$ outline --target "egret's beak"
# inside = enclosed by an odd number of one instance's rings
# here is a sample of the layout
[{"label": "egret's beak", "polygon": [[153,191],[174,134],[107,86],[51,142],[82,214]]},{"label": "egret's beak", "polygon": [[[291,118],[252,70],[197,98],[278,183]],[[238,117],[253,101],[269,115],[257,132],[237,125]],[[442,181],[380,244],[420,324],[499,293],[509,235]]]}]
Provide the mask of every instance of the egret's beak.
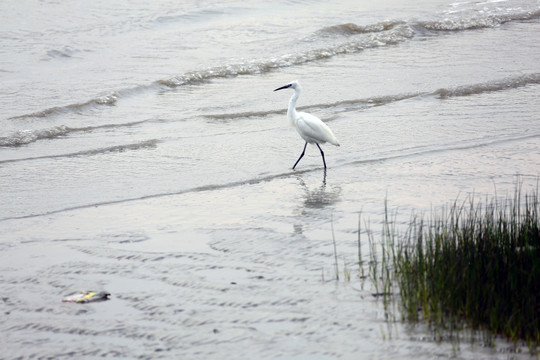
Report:
[{"label": "egret's beak", "polygon": [[280,87],[274,90],[275,91],[281,90],[284,89],[289,88],[293,85],[291,84],[287,84],[287,85]]}]

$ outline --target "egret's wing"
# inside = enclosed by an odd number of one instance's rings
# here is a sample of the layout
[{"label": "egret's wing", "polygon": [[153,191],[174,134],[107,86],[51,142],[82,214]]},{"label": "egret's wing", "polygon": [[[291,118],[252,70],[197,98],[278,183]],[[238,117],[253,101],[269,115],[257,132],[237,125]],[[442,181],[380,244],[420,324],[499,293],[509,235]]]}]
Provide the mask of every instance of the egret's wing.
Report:
[{"label": "egret's wing", "polygon": [[335,145],[339,145],[338,141],[334,134],[328,126],[318,118],[310,114],[302,112],[298,112],[298,119],[296,124],[297,130],[303,139],[309,142],[316,142],[321,143],[328,142]]}]

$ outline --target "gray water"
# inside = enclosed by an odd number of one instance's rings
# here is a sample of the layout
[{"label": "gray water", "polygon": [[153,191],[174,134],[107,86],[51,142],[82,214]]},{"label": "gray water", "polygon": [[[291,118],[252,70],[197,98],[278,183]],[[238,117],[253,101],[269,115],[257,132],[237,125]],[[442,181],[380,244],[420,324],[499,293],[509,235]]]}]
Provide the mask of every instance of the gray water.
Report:
[{"label": "gray water", "polygon": [[[382,227],[385,200],[399,229],[404,229],[412,213],[428,213],[461,198],[511,195],[519,180],[525,191],[536,187],[540,162],[540,2],[529,0],[459,1],[427,0],[418,2],[284,1],[273,2],[173,1],[1,2],[0,49],[0,294],[0,358],[17,358],[328,359],[530,358],[500,338],[493,349],[478,343],[437,341],[422,327],[387,321],[369,280],[361,280],[357,259],[358,213],[376,235]],[[302,110],[317,115],[331,127],[342,146],[323,145],[329,170],[324,171],[318,148],[310,146],[294,172],[291,168],[302,150],[303,141],[288,124],[285,113],[290,91],[271,91],[297,78],[305,88],[297,104]],[[84,305],[61,303],[63,296],[90,289],[110,291],[111,301]],[[340,280],[335,281],[332,224],[335,234]],[[362,244],[362,254],[367,261],[368,245]]]}]

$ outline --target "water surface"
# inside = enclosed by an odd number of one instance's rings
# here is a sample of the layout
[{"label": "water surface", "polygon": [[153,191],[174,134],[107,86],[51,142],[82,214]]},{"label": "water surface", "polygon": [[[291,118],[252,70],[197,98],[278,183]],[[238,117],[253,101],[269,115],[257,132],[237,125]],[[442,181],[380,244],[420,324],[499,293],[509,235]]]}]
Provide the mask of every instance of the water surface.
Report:
[{"label": "water surface", "polygon": [[[267,2],[96,2],[73,5],[51,2],[2,4],[0,64],[0,194],[0,246],[2,333],[0,344],[6,357],[215,358],[331,359],[340,358],[516,358],[529,356],[511,352],[512,346],[501,340],[494,349],[462,342],[456,354],[450,341],[437,342],[421,327],[413,329],[398,322],[389,326],[368,282],[360,280],[357,262],[358,212],[376,234],[381,228],[386,200],[400,228],[405,228],[411,213],[424,213],[473,194],[478,198],[511,195],[519,174],[525,191],[536,187],[539,166],[540,2],[534,1],[455,2],[431,0],[404,4],[399,1],[364,4],[344,0],[332,3],[295,1]],[[297,105],[321,118],[333,129],[342,146],[323,145],[329,170],[324,171],[318,148],[310,146],[295,172],[291,169],[304,144],[287,122],[285,113],[290,91],[271,91],[297,78],[305,88]],[[63,296],[86,288],[111,291],[112,301],[84,306],[60,303]],[[335,233],[341,279],[335,282],[331,219]],[[363,243],[362,254],[367,260],[368,246]],[[352,278],[344,282],[344,269]]]}]

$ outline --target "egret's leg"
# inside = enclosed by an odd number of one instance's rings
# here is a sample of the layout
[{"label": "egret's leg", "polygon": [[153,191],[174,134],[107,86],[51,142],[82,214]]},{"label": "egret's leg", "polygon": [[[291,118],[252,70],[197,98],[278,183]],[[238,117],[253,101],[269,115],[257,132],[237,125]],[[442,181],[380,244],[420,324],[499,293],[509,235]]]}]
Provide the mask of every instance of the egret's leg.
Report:
[{"label": "egret's leg", "polygon": [[323,150],[321,148],[317,142],[316,144],[319,149],[322,156],[324,166],[325,170],[327,168],[326,166],[324,154]]},{"label": "egret's leg", "polygon": [[292,168],[293,169],[295,169],[296,166],[302,157],[304,156],[305,152],[308,142],[306,142],[302,152],[300,156]]}]

